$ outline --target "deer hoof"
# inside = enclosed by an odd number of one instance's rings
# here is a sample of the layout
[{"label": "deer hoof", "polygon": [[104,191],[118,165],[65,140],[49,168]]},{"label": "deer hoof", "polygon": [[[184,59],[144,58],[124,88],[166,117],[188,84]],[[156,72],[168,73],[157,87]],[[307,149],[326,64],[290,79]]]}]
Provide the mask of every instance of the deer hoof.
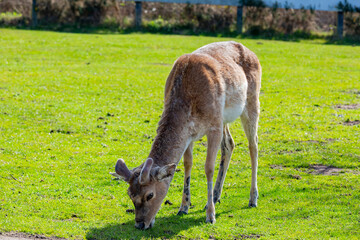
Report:
[{"label": "deer hoof", "polygon": [[180,211],[176,214],[179,216],[185,215],[188,214],[188,213],[184,211]]},{"label": "deer hoof", "polygon": [[206,223],[208,223],[215,224],[216,222],[215,211],[213,210],[214,211],[210,211],[210,209],[208,209],[206,215]]},{"label": "deer hoof", "polygon": [[257,203],[255,202],[251,202],[250,200],[249,205],[250,208],[257,207]]},{"label": "deer hoof", "polygon": [[208,218],[207,216],[206,223],[208,223],[215,224],[216,222],[216,221],[215,217],[212,217]]},{"label": "deer hoof", "polygon": [[259,197],[257,189],[253,190],[252,189],[250,193],[249,206],[250,208],[255,207],[257,207],[257,201]]}]

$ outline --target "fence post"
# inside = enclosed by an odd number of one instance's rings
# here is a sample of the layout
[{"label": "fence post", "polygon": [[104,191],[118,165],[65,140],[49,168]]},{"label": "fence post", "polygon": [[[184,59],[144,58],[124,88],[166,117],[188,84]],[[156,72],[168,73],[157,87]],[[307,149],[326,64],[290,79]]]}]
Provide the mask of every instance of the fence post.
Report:
[{"label": "fence post", "polygon": [[32,3],[32,26],[35,27],[37,26],[37,7],[36,0],[33,0]]},{"label": "fence post", "polygon": [[237,33],[241,34],[242,33],[243,21],[243,5],[241,4],[242,5],[238,5],[237,8]]},{"label": "fence post", "polygon": [[142,2],[140,1],[135,1],[135,25],[136,29],[140,29],[141,25],[141,21],[142,9]]},{"label": "fence post", "polygon": [[343,36],[343,27],[344,19],[344,15],[343,11],[338,11],[337,22],[337,34],[339,38],[342,38]]}]

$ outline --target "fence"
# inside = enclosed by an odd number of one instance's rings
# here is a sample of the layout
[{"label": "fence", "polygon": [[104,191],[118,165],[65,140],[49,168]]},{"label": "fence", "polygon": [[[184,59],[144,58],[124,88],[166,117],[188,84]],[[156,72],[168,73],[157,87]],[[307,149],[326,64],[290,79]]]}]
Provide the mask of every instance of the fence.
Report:
[{"label": "fence", "polygon": [[[309,9],[319,11],[338,11],[337,26],[337,33],[339,37],[343,37],[343,24],[344,18],[342,9],[339,9],[338,7],[340,3],[346,4],[347,3],[352,5],[359,4],[359,0],[304,0],[300,1],[296,0],[143,0],[139,1],[135,0],[135,24],[136,28],[141,28],[142,2],[155,2],[170,3],[193,4],[225,5],[226,6],[237,6],[237,32],[240,33],[242,32],[243,18],[243,6],[255,6],[260,3],[263,6],[268,7],[277,6],[277,8],[294,9]],[[37,0],[32,0],[32,22],[33,26],[37,26],[37,19],[36,4]],[[132,0],[116,0],[119,1],[134,1]]]}]

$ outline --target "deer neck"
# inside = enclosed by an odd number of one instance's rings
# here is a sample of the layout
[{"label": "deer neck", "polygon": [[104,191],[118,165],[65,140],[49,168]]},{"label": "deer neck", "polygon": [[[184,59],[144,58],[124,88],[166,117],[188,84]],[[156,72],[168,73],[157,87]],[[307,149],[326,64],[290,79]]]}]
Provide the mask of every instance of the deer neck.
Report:
[{"label": "deer neck", "polygon": [[149,157],[154,158],[154,165],[162,166],[173,163],[178,164],[181,158],[191,141],[189,134],[188,119],[186,119],[186,114],[175,114],[170,111],[170,113],[164,112],[159,124],[157,131],[157,136],[155,137]]}]

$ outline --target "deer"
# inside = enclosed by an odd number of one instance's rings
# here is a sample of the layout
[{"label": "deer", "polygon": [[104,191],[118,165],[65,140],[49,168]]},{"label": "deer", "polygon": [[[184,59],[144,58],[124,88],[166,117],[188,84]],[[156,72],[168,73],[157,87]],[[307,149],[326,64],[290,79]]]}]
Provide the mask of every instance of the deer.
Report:
[{"label": "deer", "polygon": [[[257,180],[258,158],[258,139],[257,134],[260,109],[259,97],[262,71],[260,63],[256,55],[242,44],[233,41],[212,43],[204,46],[189,54],[185,54],[176,60],[165,84],[164,108],[148,158],[139,166],[130,171],[122,158],[116,162],[114,176],[121,178],[129,184],[128,193],[135,207],[135,225],[137,229],[145,230],[154,226],[156,216],[167,193],[174,175],[176,168],[182,157],[184,165],[184,184],[181,205],[177,215],[187,214],[191,205],[190,184],[190,178],[193,161],[193,143],[206,135],[207,139],[207,148],[205,164],[205,172],[207,184],[206,222],[214,224],[216,220],[215,215],[215,205],[220,200],[225,178],[235,144],[229,130],[229,124],[240,118],[248,143],[251,162],[251,182],[249,207],[256,207],[258,196]],[[217,178],[213,187],[213,181],[216,158],[219,149],[221,149],[221,158]]]}]

